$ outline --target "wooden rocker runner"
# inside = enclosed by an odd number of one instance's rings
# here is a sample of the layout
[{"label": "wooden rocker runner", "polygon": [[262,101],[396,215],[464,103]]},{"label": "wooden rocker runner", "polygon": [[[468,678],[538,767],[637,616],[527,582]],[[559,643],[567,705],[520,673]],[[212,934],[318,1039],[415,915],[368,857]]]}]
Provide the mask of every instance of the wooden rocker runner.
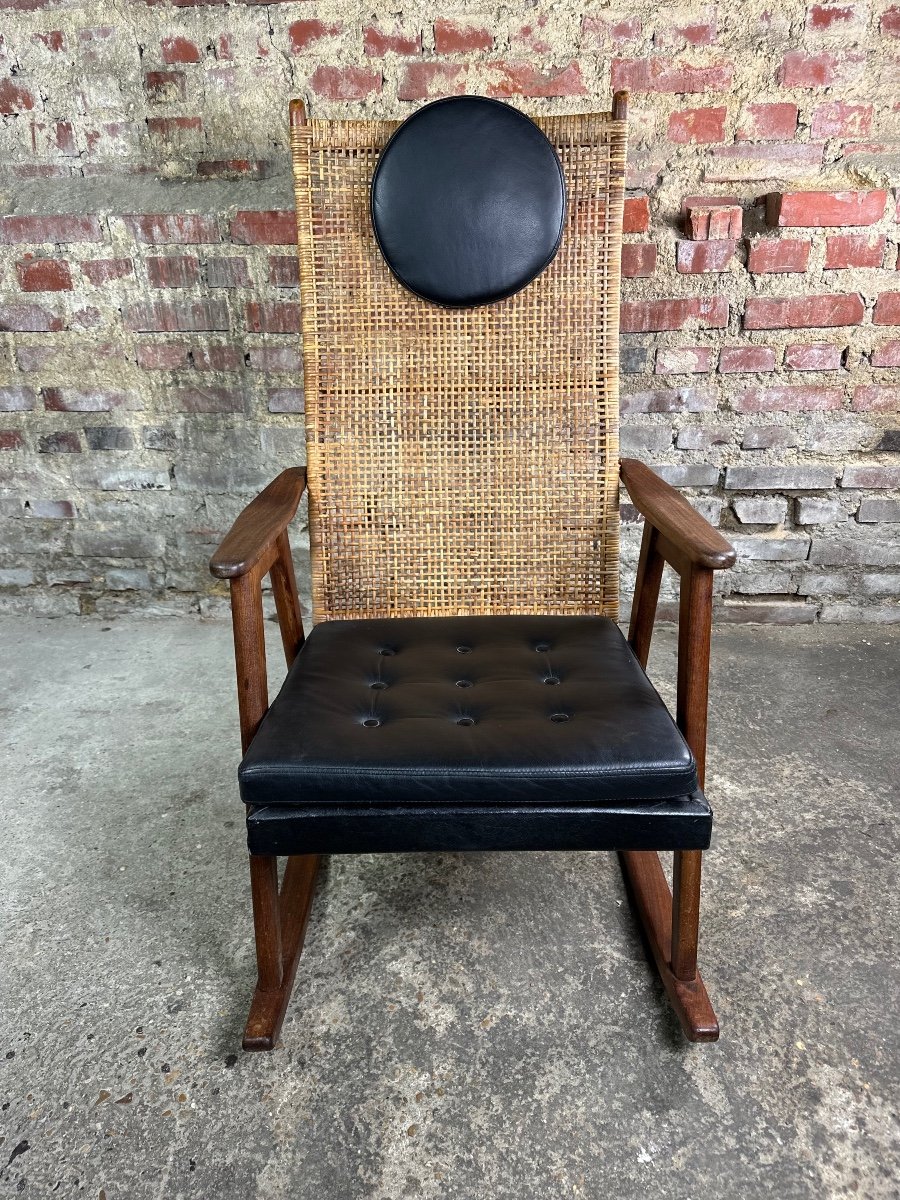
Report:
[{"label": "wooden rocker runner", "polygon": [[[238,779],[246,811],[259,980],[242,1044],[249,1050],[275,1046],[291,992],[322,854],[486,850],[618,850],[636,912],[670,1001],[689,1039],[715,1040],[719,1028],[697,966],[702,851],[709,846],[712,814],[703,792],[713,571],[733,565],[733,548],[677,493],[638,461],[618,459],[619,305],[627,96],[617,92],[611,113],[530,119],[510,106],[477,97],[455,97],[423,107],[405,122],[307,120],[300,101],[290,106],[300,265],[308,466],[287,469],[242,512],[211,561],[212,574],[230,580],[243,757]],[[644,673],[664,562],[680,576],[677,711],[674,721]],[[617,629],[619,477],[646,520],[628,640]],[[308,490],[314,625],[304,640],[287,527]],[[261,584],[269,574],[289,670],[279,696],[268,706]],[[673,893],[662,872],[659,851],[674,851]],[[279,891],[277,857],[288,860]]]}]

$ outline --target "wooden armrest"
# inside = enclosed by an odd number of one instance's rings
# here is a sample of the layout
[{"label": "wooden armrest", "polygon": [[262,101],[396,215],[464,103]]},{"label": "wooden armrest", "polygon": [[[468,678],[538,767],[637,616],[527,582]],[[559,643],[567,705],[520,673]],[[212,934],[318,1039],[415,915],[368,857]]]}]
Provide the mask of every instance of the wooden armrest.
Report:
[{"label": "wooden armrest", "polygon": [[735,550],[725,538],[716,530],[671,486],[640,461],[632,459],[622,459],[620,465],[621,477],[635,506],[644,516],[670,543],[684,554],[692,564],[714,570],[730,568],[736,561]]},{"label": "wooden armrest", "polygon": [[284,471],[252,501],[241,512],[210,561],[210,572],[218,578],[236,578],[247,574],[262,558],[266,551],[284,531],[294,516],[306,485],[306,470],[302,467],[294,467]]}]

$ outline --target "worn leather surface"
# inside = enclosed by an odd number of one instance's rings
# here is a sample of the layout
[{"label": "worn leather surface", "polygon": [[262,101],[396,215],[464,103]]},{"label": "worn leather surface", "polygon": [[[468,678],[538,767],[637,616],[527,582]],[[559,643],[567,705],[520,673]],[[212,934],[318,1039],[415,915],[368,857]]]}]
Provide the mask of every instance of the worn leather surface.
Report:
[{"label": "worn leather surface", "polygon": [[568,805],[681,799],[698,789],[694,758],[614,621],[601,617],[480,616],[323,622],[313,629],[245,756],[239,774],[242,799],[250,805],[363,806]]},{"label": "worn leather surface", "polygon": [[489,304],[521,290],[548,266],[559,246],[565,212],[565,183],[558,157],[545,135],[530,119],[509,105],[480,97],[462,96],[442,99],[417,111],[399,127],[382,153],[372,181],[371,208],[375,237],[390,268],[403,285],[423,298],[451,308]]},{"label": "worn leather surface", "polygon": [[441,805],[437,806],[265,806],[247,810],[248,847],[251,853],[285,855],[311,853],[363,853],[424,851],[575,850],[643,850],[706,849],[710,841],[713,815],[701,791],[678,800],[624,804],[548,806]]}]

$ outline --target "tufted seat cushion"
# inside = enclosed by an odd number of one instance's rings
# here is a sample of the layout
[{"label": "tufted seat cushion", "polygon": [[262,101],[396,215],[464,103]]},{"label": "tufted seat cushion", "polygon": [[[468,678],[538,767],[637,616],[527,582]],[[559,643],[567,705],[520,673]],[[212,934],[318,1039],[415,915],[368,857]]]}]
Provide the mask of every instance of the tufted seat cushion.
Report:
[{"label": "tufted seat cushion", "polygon": [[615,623],[603,617],[484,616],[322,622],[313,629],[246,754],[239,772],[242,799],[250,806],[339,806],[342,811],[363,806],[503,806],[646,803],[682,799],[697,791],[696,767],[689,748]]}]

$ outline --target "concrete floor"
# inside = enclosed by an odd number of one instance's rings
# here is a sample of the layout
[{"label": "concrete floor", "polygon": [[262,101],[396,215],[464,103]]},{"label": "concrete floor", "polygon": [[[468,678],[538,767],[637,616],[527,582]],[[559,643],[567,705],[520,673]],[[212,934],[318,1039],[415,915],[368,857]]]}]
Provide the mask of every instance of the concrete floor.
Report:
[{"label": "concrete floor", "polygon": [[[382,856],[332,859],[317,899],[280,1050],[270,1055],[242,1056],[238,1043],[254,974],[241,808],[236,793],[237,731],[228,626],[219,622],[7,620],[1,621],[3,709],[0,1008],[0,1194],[46,1197],[392,1200],[408,1197],[737,1200],[900,1196],[897,762],[900,628],[725,628],[716,630],[709,789],[719,826],[708,866],[701,962],[724,1032],[717,1046],[684,1043],[644,959],[613,856],[585,854]],[[672,673],[673,635],[665,630],[654,657],[657,681]]]}]

